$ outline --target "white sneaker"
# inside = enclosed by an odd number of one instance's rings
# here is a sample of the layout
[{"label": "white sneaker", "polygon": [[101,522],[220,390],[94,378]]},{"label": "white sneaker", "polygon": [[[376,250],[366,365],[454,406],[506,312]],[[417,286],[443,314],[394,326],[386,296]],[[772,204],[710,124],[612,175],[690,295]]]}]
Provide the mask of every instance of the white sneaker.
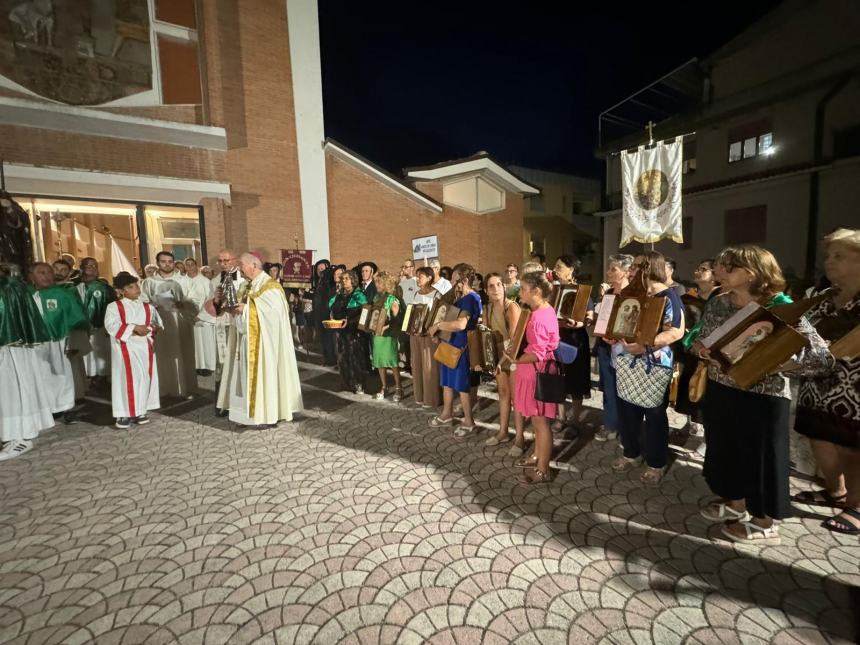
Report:
[{"label": "white sneaker", "polygon": [[355,389],[355,393],[359,395],[365,394],[362,386],[361,385],[357,385]]},{"label": "white sneaker", "polygon": [[0,453],[0,461],[12,459],[25,453],[32,449],[33,445],[33,441],[31,440],[8,441]]},{"label": "white sneaker", "polygon": [[384,390],[379,392],[375,394],[375,399],[379,401],[381,401],[385,399],[385,394]]}]

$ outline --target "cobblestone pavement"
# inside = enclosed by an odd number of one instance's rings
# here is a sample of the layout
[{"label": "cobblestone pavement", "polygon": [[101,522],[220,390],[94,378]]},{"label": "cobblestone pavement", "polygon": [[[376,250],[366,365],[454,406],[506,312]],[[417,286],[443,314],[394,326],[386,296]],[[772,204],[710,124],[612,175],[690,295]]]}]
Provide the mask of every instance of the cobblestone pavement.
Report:
[{"label": "cobblestone pavement", "polygon": [[[483,446],[487,431],[463,441],[427,425],[429,414],[411,407],[337,392],[337,376],[303,362],[307,413],[299,420],[268,430],[239,430],[212,415],[211,396],[167,408],[144,428],[128,431],[110,429],[107,405],[89,406],[83,423],[47,433],[30,453],[0,467],[0,642],[46,645],[53,643],[465,643],[843,643],[855,640],[860,580],[859,540],[828,533],[806,507],[782,526],[783,544],[777,547],[735,547],[716,538],[718,531],[699,517],[698,508],[708,496],[698,465],[676,460],[660,487],[642,487],[636,471],[619,475],[609,469],[617,445],[579,439],[569,460],[579,471],[562,472],[550,486],[522,487],[505,448]],[[496,406],[489,406],[480,416],[491,424]]]}]

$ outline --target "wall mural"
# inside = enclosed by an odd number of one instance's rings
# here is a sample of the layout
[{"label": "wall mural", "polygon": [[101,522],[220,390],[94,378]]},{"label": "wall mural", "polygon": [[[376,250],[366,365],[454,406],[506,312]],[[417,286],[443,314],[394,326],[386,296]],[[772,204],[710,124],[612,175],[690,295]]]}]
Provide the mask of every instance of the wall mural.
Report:
[{"label": "wall mural", "polygon": [[0,0],[0,74],[44,97],[74,105],[97,105],[152,89],[152,75],[149,20],[147,0]]}]

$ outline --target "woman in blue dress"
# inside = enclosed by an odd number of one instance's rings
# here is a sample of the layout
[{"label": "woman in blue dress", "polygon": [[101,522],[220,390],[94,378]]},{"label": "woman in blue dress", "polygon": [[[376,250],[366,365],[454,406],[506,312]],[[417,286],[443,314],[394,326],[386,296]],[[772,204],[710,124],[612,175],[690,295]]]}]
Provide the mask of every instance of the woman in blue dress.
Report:
[{"label": "woman in blue dress", "polygon": [[471,287],[476,270],[468,264],[462,263],[454,267],[451,280],[453,287],[460,296],[454,304],[462,311],[456,320],[437,323],[428,329],[427,334],[432,336],[441,331],[452,332],[450,344],[463,350],[457,366],[452,369],[440,364],[440,381],[443,388],[443,408],[441,413],[430,421],[431,427],[445,427],[453,424],[453,408],[455,393],[459,394],[464,416],[463,422],[453,434],[459,438],[465,437],[474,430],[475,426],[472,414],[472,404],[470,396],[471,377],[467,343],[467,332],[476,328],[482,309],[480,297]]}]

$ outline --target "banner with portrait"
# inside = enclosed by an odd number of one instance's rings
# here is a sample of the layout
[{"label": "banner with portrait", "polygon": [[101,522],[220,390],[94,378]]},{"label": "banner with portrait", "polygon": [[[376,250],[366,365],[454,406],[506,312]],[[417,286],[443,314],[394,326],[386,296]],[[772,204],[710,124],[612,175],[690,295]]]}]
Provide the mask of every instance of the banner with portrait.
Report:
[{"label": "banner with portrait", "polygon": [[620,246],[623,247],[633,241],[652,243],[667,238],[679,243],[683,243],[682,226],[682,137],[677,137],[674,142],[667,144],[659,143],[651,149],[641,145],[634,153],[621,152],[623,209],[623,219]]},{"label": "banner with portrait", "polygon": [[282,267],[281,280],[285,287],[300,288],[308,287],[311,284],[313,271],[313,250],[285,250],[281,249],[281,261]]}]

